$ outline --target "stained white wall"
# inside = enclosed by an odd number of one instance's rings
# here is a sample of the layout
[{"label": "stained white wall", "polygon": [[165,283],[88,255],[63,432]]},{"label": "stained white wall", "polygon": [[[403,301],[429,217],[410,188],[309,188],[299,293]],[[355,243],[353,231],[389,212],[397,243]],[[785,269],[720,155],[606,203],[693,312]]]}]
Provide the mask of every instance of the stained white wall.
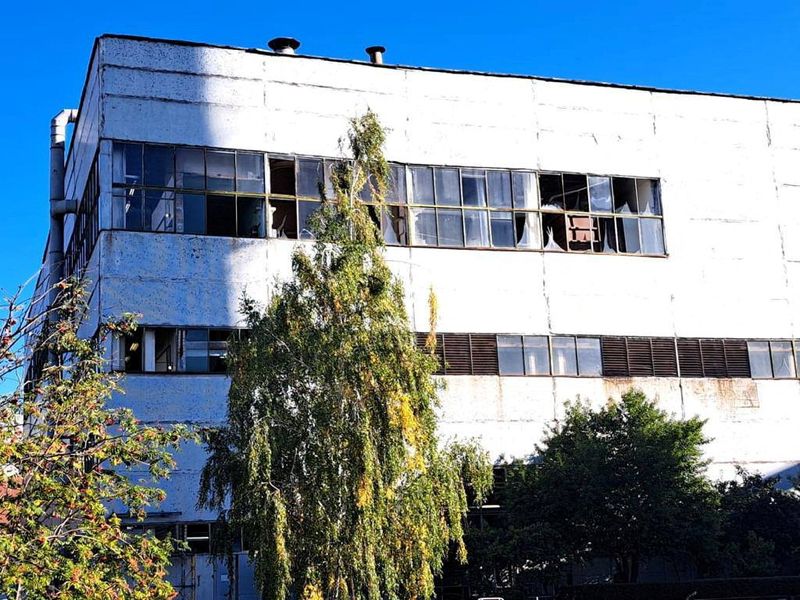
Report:
[{"label": "stained white wall", "polygon": [[[432,285],[439,297],[441,331],[787,338],[798,336],[795,316],[800,302],[800,103],[650,91],[531,79],[392,68],[228,49],[102,38],[87,90],[81,137],[87,148],[99,137],[335,157],[349,119],[372,107],[388,130],[386,156],[397,162],[569,171],[660,178],[668,258],[545,254],[534,252],[409,248],[389,248],[386,257],[405,284],[412,325],[420,331],[427,326],[427,297]],[[800,447],[792,434],[800,423],[800,384],[794,381],[626,380],[470,377],[451,377],[441,405],[443,435],[479,436],[494,455],[523,456],[533,451],[544,427],[563,414],[562,402],[579,397],[600,403],[637,384],[675,415],[707,417],[713,474],[729,474],[734,462],[772,473],[800,463]],[[239,323],[238,302],[243,290],[265,301],[274,279],[288,276],[290,253],[300,244],[283,240],[249,240],[118,232],[103,234],[96,253],[100,284],[97,310],[103,314],[138,311],[144,324],[231,326]],[[200,377],[129,376],[127,402],[150,420],[211,420],[224,417],[224,387]],[[183,461],[177,500],[191,514],[189,492],[198,467],[193,453]],[[78,152],[68,170],[70,181],[79,181],[85,161]],[[101,223],[110,222],[108,178],[101,197]],[[101,142],[101,159],[108,169],[109,142]]]}]

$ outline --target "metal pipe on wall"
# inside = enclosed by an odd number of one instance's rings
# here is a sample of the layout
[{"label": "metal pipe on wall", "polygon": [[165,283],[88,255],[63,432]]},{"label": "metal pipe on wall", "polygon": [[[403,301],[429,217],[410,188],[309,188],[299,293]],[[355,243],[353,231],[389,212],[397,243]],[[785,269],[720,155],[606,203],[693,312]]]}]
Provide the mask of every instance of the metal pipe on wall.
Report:
[{"label": "metal pipe on wall", "polygon": [[57,292],[54,285],[63,278],[64,271],[63,267],[64,257],[63,249],[64,241],[64,214],[76,211],[75,200],[67,202],[64,197],[65,152],[66,126],[77,121],[78,109],[64,109],[52,118],[51,123],[50,158],[50,225],[48,249],[48,279],[50,290],[49,306],[55,303]]}]

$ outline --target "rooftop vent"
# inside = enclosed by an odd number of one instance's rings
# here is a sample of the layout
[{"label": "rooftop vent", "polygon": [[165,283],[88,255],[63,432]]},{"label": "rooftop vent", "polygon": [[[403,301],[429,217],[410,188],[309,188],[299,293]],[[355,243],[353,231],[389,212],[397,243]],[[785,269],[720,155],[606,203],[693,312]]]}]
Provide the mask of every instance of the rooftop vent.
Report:
[{"label": "rooftop vent", "polygon": [[382,46],[371,46],[366,48],[366,52],[370,58],[370,62],[374,64],[383,64],[383,54],[386,50],[386,48]]},{"label": "rooftop vent", "polygon": [[281,54],[295,54],[295,52],[300,45],[299,41],[293,38],[287,37],[277,37],[270,40],[268,43],[269,48],[275,52]]}]

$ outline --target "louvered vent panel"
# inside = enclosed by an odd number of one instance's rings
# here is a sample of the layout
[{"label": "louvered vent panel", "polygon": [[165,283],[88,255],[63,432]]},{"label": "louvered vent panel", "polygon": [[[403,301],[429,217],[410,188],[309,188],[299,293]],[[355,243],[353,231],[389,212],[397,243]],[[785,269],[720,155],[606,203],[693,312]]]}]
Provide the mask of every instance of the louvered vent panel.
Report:
[{"label": "louvered vent panel", "polygon": [[728,377],[734,377],[747,378],[751,377],[749,358],[747,347],[747,342],[744,340],[725,340],[724,345]]},{"label": "louvered vent panel", "polygon": [[604,376],[628,376],[629,374],[625,338],[617,337],[601,337],[602,370]]},{"label": "louvered vent panel", "polygon": [[472,366],[472,373],[475,375],[499,375],[496,334],[471,334]]},{"label": "louvered vent panel", "polygon": [[472,371],[471,365],[470,344],[470,339],[468,334],[443,333],[444,342],[445,374],[450,375],[469,375]]},{"label": "louvered vent panel", "polygon": [[696,339],[678,339],[677,343],[678,349],[678,357],[680,369],[680,373],[682,377],[703,377],[702,359],[700,349],[700,342]]},{"label": "louvered vent panel", "polygon": [[653,358],[653,367],[654,375],[665,377],[673,377],[678,375],[677,362],[674,340],[671,338],[655,338],[651,339]]},{"label": "louvered vent panel", "polygon": [[650,341],[649,339],[635,338],[628,338],[627,343],[629,370],[631,376],[653,376],[653,366]]},{"label": "louvered vent panel", "polygon": [[727,377],[727,370],[725,358],[725,354],[722,340],[702,339],[700,342],[703,361],[704,373],[705,377]]}]

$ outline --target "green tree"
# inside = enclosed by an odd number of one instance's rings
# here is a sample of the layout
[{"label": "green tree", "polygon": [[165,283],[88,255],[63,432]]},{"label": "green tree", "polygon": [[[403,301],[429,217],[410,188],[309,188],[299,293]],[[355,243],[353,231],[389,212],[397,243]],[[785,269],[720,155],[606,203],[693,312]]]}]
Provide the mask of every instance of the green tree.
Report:
[{"label": "green tree", "polygon": [[109,332],[125,333],[135,326],[130,316],[103,324],[96,340],[81,339],[77,330],[87,307],[79,284],[62,281],[57,305],[40,316],[24,317],[24,306],[11,298],[0,321],[0,385],[19,374],[23,356],[33,358],[48,355],[55,359],[15,390],[0,397],[0,596],[21,599],[164,599],[174,597],[173,589],[164,579],[172,545],[146,534],[136,534],[125,527],[118,516],[107,512],[111,502],[123,503],[132,516],[143,517],[145,506],[164,499],[163,490],[133,481],[119,471],[128,467],[147,468],[155,481],[165,476],[174,464],[168,450],[189,435],[183,427],[164,429],[140,425],[129,410],[107,408],[106,402],[117,387],[117,378],[107,371],[98,345]]},{"label": "green tree", "polygon": [[696,418],[676,421],[660,410],[639,391],[632,390],[597,411],[580,402],[569,405],[563,421],[551,427],[538,450],[539,458],[532,466],[517,464],[505,494],[510,526],[490,533],[500,540],[493,545],[505,549],[499,560],[507,562],[517,579],[532,578],[540,582],[554,582],[572,565],[595,559],[614,559],[616,582],[636,582],[642,561],[656,557],[681,561],[704,561],[715,552],[718,494],[705,475],[703,421]]},{"label": "green tree", "polygon": [[800,568],[800,497],[797,489],[781,489],[779,477],[765,477],[739,469],[738,479],[719,483],[721,520],[720,553],[712,573],[719,576],[742,577],[786,575],[796,574]]},{"label": "green tree", "polygon": [[439,445],[436,438],[437,364],[433,354],[434,335],[429,336],[428,352],[417,349],[406,312],[402,287],[384,262],[382,238],[367,207],[359,200],[359,192],[367,185],[379,212],[391,173],[382,153],[384,133],[374,113],[352,121],[349,142],[351,157],[337,164],[332,175],[335,198],[324,200],[311,225],[317,239],[312,250],[298,249],[292,258],[293,279],[281,284],[263,312],[249,299],[242,304],[252,334],[232,348],[229,358],[232,377],[226,427],[208,433],[209,459],[203,473],[200,505],[221,509],[221,518],[233,531],[244,530],[259,586],[267,599],[282,600],[292,591],[305,598],[380,599],[431,598],[435,579],[452,543],[463,561],[462,520],[468,508],[463,479],[469,480],[480,498],[492,482],[488,458],[472,444]]}]

